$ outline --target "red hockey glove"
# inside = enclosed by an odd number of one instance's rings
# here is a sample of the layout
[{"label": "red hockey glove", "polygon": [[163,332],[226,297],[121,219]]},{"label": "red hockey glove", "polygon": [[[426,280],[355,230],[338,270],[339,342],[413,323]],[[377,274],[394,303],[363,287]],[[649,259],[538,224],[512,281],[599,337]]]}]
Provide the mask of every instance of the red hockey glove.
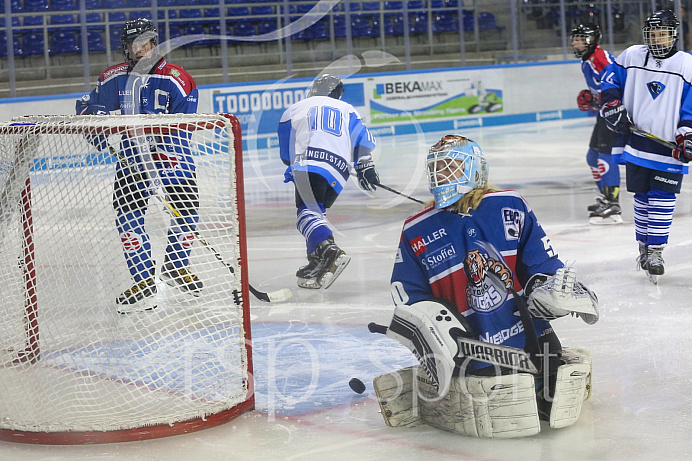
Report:
[{"label": "red hockey glove", "polygon": [[677,148],[674,149],[672,153],[673,158],[680,161],[684,163],[688,163],[692,158],[692,132],[684,135],[680,134],[676,135],[676,140]]},{"label": "red hockey glove", "polygon": [[580,91],[577,97],[577,102],[578,108],[582,111],[593,111],[598,110],[598,101],[594,97],[590,90],[587,89]]}]

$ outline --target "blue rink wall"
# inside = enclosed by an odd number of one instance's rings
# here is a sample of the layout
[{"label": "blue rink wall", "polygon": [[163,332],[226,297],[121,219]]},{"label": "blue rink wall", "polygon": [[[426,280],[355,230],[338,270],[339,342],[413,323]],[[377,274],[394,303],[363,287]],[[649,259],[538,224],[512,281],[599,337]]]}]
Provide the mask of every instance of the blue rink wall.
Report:
[{"label": "blue rink wall", "polygon": [[[576,95],[585,85],[578,60],[523,64],[516,64],[383,73],[361,73],[343,77],[346,91],[343,98],[356,107],[371,131],[378,136],[393,136],[412,133],[445,131],[456,132],[464,129],[575,118],[587,116],[576,108]],[[245,151],[278,147],[276,129],[283,110],[305,96],[313,79],[306,78],[236,84],[204,85],[199,88],[199,113],[230,112],[237,116],[242,126]],[[0,119],[7,120],[20,115],[55,114],[70,115],[74,113],[74,102],[83,92],[56,96],[12,98],[0,100]]]}]

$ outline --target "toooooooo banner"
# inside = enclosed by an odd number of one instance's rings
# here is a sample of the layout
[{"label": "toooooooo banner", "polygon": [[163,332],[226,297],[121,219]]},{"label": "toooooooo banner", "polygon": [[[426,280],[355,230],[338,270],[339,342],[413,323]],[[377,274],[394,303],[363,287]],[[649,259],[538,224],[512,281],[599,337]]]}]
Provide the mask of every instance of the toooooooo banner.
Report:
[{"label": "toooooooo banner", "polygon": [[[305,98],[309,90],[311,81],[293,81],[270,85],[252,85],[236,87],[231,87],[212,91],[212,113],[233,113],[240,121],[244,135],[258,135],[275,134],[281,117],[285,110],[293,104]],[[352,83],[350,78],[344,82],[345,93],[342,99],[362,111],[364,104],[363,83]]]},{"label": "toooooooo banner", "polygon": [[451,118],[482,114],[503,112],[503,86],[501,73],[492,74],[488,73],[450,72],[439,72],[439,73],[403,75],[391,77],[376,77],[365,82],[369,103],[370,124],[383,124]]}]

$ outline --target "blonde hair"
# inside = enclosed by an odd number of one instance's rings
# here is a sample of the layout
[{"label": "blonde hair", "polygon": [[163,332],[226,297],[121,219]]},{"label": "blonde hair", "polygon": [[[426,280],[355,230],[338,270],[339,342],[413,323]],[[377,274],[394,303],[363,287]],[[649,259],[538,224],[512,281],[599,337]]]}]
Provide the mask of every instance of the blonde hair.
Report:
[{"label": "blonde hair", "polygon": [[[456,202],[449,207],[456,212],[462,214],[468,214],[477,208],[484,197],[487,193],[501,190],[492,185],[487,185],[482,188],[473,189],[465,194]],[[426,207],[434,204],[434,199],[426,203]]]}]

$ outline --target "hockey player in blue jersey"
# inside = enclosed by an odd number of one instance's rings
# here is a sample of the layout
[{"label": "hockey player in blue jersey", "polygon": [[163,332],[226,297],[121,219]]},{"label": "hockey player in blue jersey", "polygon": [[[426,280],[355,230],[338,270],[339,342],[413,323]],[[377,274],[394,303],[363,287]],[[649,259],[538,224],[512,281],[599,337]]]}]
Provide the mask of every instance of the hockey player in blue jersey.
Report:
[{"label": "hockey player in blue jersey", "polygon": [[[106,136],[91,137],[91,142],[100,150],[110,149],[118,158],[114,187],[113,204],[116,214],[116,225],[121,238],[124,254],[134,285],[123,292],[116,300],[117,311],[123,314],[156,308],[156,265],[152,258],[149,237],[144,225],[149,199],[155,187],[160,183],[167,201],[183,217],[172,218],[167,237],[168,241],[161,272],[161,279],[187,293],[198,296],[204,285],[189,268],[189,256],[194,239],[193,234],[198,222],[199,197],[194,162],[185,138],[160,136],[123,136],[119,146],[109,146]],[[157,37],[156,29],[148,19],[141,18],[124,24],[121,37],[121,45],[126,61],[108,68],[100,75],[95,90],[76,101],[77,115],[100,115],[115,111],[125,114],[151,114],[196,113],[199,93],[194,80],[182,67],[170,63],[156,53]]]},{"label": "hockey player in blue jersey", "polygon": [[294,182],[297,211],[297,227],[306,240],[308,264],[296,272],[298,287],[314,289],[328,289],[350,261],[350,257],[335,244],[332,231],[325,217],[327,211],[334,203],[350,176],[351,168],[355,168],[359,185],[363,190],[372,192],[380,181],[371,154],[375,146],[375,141],[353,106],[341,100],[344,90],[342,81],[336,76],[325,74],[315,80],[307,97],[286,109],[280,121],[278,133],[281,160],[288,167],[285,173],[285,182]]},{"label": "hockey player in blue jersey", "polygon": [[673,150],[649,139],[632,133],[629,137],[621,159],[626,162],[627,191],[634,193],[635,236],[639,246],[638,268],[645,270],[654,284],[664,272],[663,250],[668,241],[677,195],[680,191],[684,173],[688,173],[688,162],[692,156],[692,55],[676,50],[679,22],[672,10],[661,10],[653,13],[646,19],[643,29],[644,45],[632,45],[616,58],[615,62],[604,69],[603,74],[601,112],[611,130],[627,134],[631,125],[664,140],[677,143],[678,148]]},{"label": "hockey player in blue jersey", "polygon": [[621,208],[619,203],[620,181],[620,173],[617,160],[621,151],[621,146],[614,149],[619,152],[614,152],[613,146],[616,140],[616,134],[607,128],[603,118],[597,113],[600,107],[601,80],[600,75],[603,68],[614,61],[614,57],[599,46],[601,35],[600,27],[596,24],[586,23],[578,26],[571,31],[571,42],[575,57],[581,58],[581,67],[588,88],[583,90],[578,94],[577,103],[580,110],[598,114],[596,120],[590,140],[586,160],[591,169],[592,175],[600,194],[595,204],[588,207],[591,224],[613,224],[622,223]]},{"label": "hockey player in blue jersey", "polygon": [[[565,268],[529,206],[515,191],[499,190],[488,184],[488,165],[479,145],[463,136],[447,135],[429,149],[426,162],[430,189],[435,199],[425,209],[407,219],[404,225],[391,278],[391,290],[396,309],[386,334],[410,348],[419,360],[425,375],[418,374],[418,383],[428,388],[434,387],[439,396],[438,400],[419,399],[423,421],[436,427],[479,437],[515,437],[535,434],[540,430],[539,419],[549,420],[552,427],[561,427],[576,422],[583,399],[588,395],[589,351],[563,348],[549,321],[571,313],[592,324],[598,320],[597,298],[577,280],[574,268]],[[507,357],[519,356],[528,352],[538,372],[513,374],[511,361],[502,361]],[[463,356],[459,338],[475,341],[482,353],[480,357]],[[469,391],[475,403],[466,406]],[[494,391],[500,383],[508,393]],[[579,373],[569,367],[579,363]],[[488,404],[496,409],[488,413]]]}]

